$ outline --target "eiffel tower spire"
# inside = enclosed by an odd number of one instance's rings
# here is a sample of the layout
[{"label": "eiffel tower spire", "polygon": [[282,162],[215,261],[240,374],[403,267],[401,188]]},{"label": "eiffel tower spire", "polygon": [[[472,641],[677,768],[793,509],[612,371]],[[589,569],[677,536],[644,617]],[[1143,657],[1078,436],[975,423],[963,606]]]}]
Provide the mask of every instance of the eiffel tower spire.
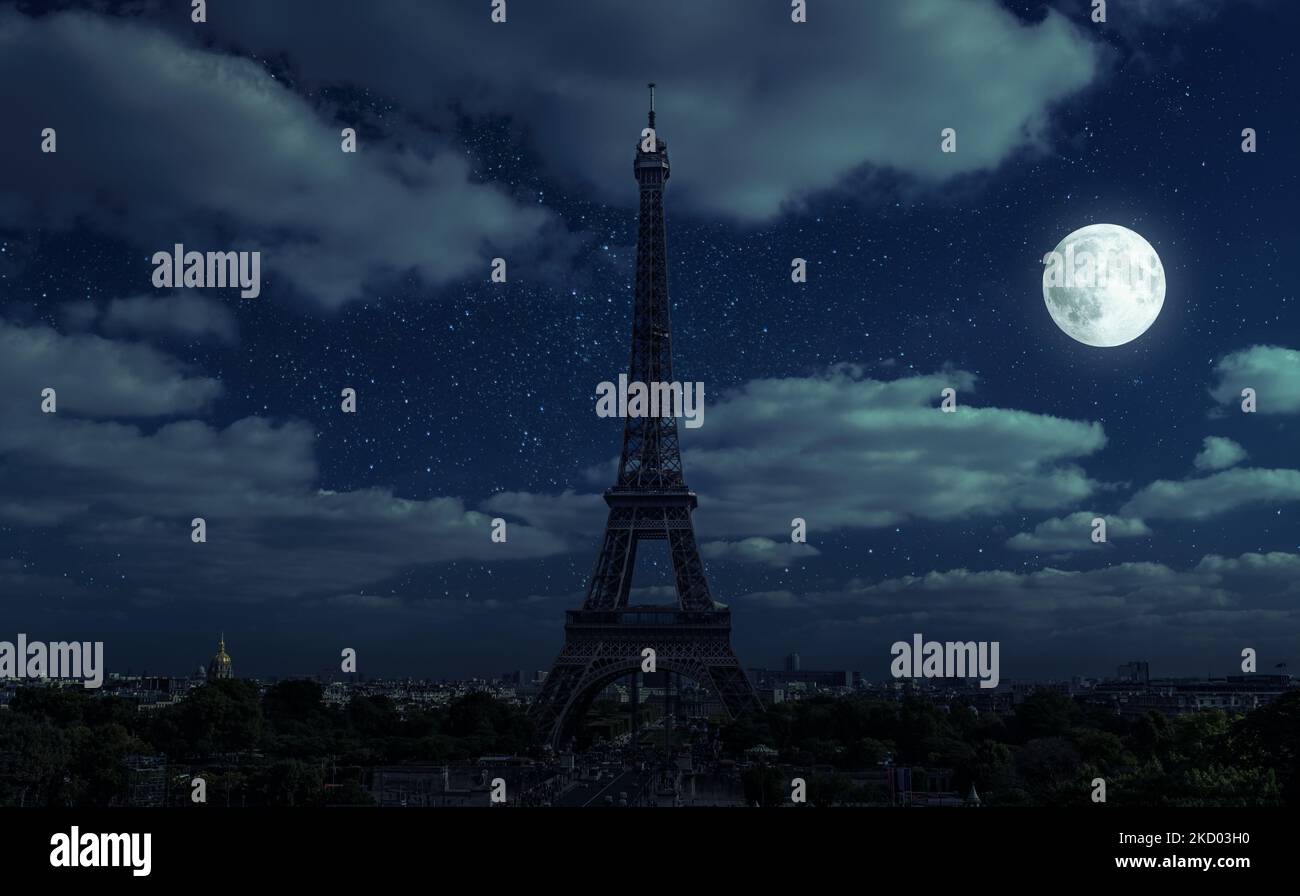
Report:
[{"label": "eiffel tower spire", "polygon": [[[730,609],[712,600],[690,518],[698,499],[685,485],[676,417],[626,417],[617,479],[604,496],[610,509],[605,532],[582,609],[567,612],[565,644],[530,711],[543,737],[556,747],[572,734],[574,725],[599,690],[618,678],[639,673],[646,647],[654,651],[658,670],[680,673],[717,692],[730,715],[762,708],[730,645]],[[640,195],[629,382],[673,383],[667,268],[666,232],[663,199],[670,168],[666,144],[655,131],[654,86],[652,82],[648,131],[638,143],[633,169]],[[674,571],[677,603],[663,606],[629,606],[629,600],[638,542],[644,539],[667,540]]]},{"label": "eiffel tower spire", "polygon": [[[632,334],[628,382],[673,382],[666,256],[666,229],[662,199],[670,171],[666,142],[659,140],[654,128],[653,87],[651,83],[650,135],[644,135],[638,145],[633,171],[640,187],[640,200]],[[618,478],[614,490],[673,489],[685,492],[676,417],[630,417],[626,418]]]},{"label": "eiffel tower spire", "polygon": [[[610,509],[605,541],[590,583],[584,609],[612,609],[627,606],[639,538],[666,538],[669,542],[681,610],[714,609],[695,541],[690,515],[697,505],[697,497],[685,485],[676,416],[627,416],[616,484],[604,494]],[[652,129],[638,144],[633,170],[640,189],[634,304],[628,381],[647,383],[673,383],[667,268],[666,231],[663,197],[670,170],[667,146]],[[653,123],[653,84],[650,116]]]}]

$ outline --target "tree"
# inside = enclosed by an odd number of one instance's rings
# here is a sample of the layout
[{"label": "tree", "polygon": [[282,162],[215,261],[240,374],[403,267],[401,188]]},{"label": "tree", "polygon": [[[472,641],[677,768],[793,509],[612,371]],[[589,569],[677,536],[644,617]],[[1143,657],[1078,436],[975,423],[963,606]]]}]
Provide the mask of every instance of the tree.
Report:
[{"label": "tree", "polygon": [[773,746],[771,730],[765,717],[747,713],[720,726],[719,735],[724,751],[732,755],[740,755],[755,746]]},{"label": "tree", "polygon": [[1066,735],[1074,725],[1080,714],[1077,704],[1064,694],[1048,691],[1037,691],[1027,696],[1023,702],[1016,707],[1015,718],[1019,735],[1026,741],[1042,738]]},{"label": "tree", "polygon": [[311,806],[324,804],[324,777],[321,765],[295,760],[280,760],[260,769],[253,779],[254,792],[260,793],[268,806]]},{"label": "tree", "polygon": [[0,765],[5,771],[0,776],[0,803],[17,806],[54,806],[67,803],[61,798],[66,768],[70,760],[70,744],[65,732],[42,719],[34,719],[29,715],[0,711]]},{"label": "tree", "polygon": [[324,714],[323,693],[320,683],[310,680],[285,680],[277,683],[268,689],[263,699],[264,714],[268,722],[274,725],[284,725],[291,722],[310,723],[319,722]]},{"label": "tree", "polygon": [[122,726],[116,723],[93,727],[77,726],[69,730],[70,749],[69,782],[76,790],[74,801],[76,805],[107,806],[126,791],[128,776],[125,762],[128,756],[149,751],[149,746],[132,735]]},{"label": "tree", "polygon": [[1016,767],[1018,775],[1029,787],[1030,791],[1043,802],[1053,803],[1058,800],[1058,790],[1080,779],[1080,756],[1068,739],[1061,737],[1049,737],[1032,740],[1020,748],[1016,756]]},{"label": "tree", "polygon": [[197,688],[177,706],[165,710],[158,715],[150,739],[165,752],[174,756],[201,756],[222,753],[251,751],[258,747],[263,731],[262,708],[256,685],[250,681],[238,679],[221,679]]},{"label": "tree", "polygon": [[1272,770],[1279,784],[1283,801],[1289,806],[1300,806],[1300,690],[1293,689],[1272,702],[1237,721],[1231,728],[1229,737],[1230,751],[1238,760],[1262,769]]},{"label": "tree", "polygon": [[487,752],[507,754],[521,753],[528,748],[533,738],[533,724],[521,709],[507,704],[484,692],[472,692],[454,700],[448,707],[444,731],[458,740],[469,755]]},{"label": "tree", "polygon": [[844,775],[818,775],[812,777],[808,782],[808,796],[812,805],[818,807],[829,807],[847,795],[850,789],[850,780]]},{"label": "tree", "polygon": [[742,775],[742,781],[745,799],[748,804],[763,807],[780,805],[786,797],[785,788],[786,782],[780,770],[769,766],[762,762],[745,770]]}]

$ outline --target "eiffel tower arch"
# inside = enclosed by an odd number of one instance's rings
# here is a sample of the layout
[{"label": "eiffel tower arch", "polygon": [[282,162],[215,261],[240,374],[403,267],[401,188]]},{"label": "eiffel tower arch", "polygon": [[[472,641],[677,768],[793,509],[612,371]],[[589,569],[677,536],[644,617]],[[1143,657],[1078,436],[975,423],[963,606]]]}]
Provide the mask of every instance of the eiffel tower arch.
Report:
[{"label": "eiffel tower arch", "polygon": [[[604,496],[610,513],[583,607],[566,613],[565,643],[530,711],[541,738],[556,748],[566,742],[598,693],[615,679],[639,673],[645,648],[654,649],[656,671],[675,672],[715,691],[730,716],[763,709],[730,644],[730,609],[712,599],[695,539],[691,515],[698,501],[684,481],[676,417],[667,414],[657,417],[626,417],[617,480]],[[666,143],[656,136],[652,150],[639,143],[633,167],[640,191],[632,341],[628,380],[648,383],[673,383],[663,194],[670,172]],[[629,605],[638,544],[643,539],[667,540],[678,600],[668,605]],[[655,128],[653,83],[648,127]]]}]

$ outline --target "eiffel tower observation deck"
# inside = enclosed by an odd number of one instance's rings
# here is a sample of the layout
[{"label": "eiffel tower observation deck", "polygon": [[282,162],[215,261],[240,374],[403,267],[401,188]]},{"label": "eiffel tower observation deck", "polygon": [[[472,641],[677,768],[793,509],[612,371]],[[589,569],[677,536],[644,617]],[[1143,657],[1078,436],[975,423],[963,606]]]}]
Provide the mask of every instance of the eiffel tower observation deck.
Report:
[{"label": "eiffel tower observation deck", "polygon": [[[715,690],[730,716],[762,708],[730,645],[730,610],[711,597],[690,516],[697,506],[697,497],[685,484],[676,417],[664,413],[660,416],[626,416],[617,479],[604,495],[610,513],[583,607],[566,613],[565,644],[530,711],[541,737],[557,748],[568,741],[596,695],[616,679],[632,676],[634,686],[647,648],[654,651],[656,671],[674,672]],[[652,83],[648,124],[639,141],[633,167],[640,198],[629,380],[649,383],[673,383],[664,207],[663,199],[670,172],[667,143],[657,136]],[[667,540],[678,600],[666,605],[629,605],[629,599],[639,540]]]}]

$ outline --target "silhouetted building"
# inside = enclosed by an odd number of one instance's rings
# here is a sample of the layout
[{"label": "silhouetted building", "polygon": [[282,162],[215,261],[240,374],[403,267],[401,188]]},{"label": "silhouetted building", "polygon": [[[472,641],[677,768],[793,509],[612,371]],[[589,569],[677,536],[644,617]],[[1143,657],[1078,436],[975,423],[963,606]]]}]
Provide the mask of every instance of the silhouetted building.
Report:
[{"label": "silhouetted building", "polygon": [[1135,660],[1118,667],[1117,672],[1117,678],[1124,681],[1130,681],[1144,683],[1148,683],[1150,679],[1149,672],[1149,664],[1145,661],[1137,661]]},{"label": "silhouetted building", "polygon": [[124,757],[123,762],[126,773],[126,782],[125,805],[133,807],[160,807],[166,804],[166,757],[162,755],[129,755]]},{"label": "silhouetted building", "polygon": [[1170,717],[1209,710],[1221,710],[1230,714],[1247,713],[1266,705],[1291,690],[1296,684],[1289,675],[1250,674],[1246,675],[1229,675],[1222,679],[1158,679],[1148,682],[1123,681],[1103,683],[1094,688],[1086,699],[1090,703],[1108,705],[1118,714],[1131,717],[1140,717],[1153,710]]},{"label": "silhouetted building", "polygon": [[209,682],[224,679],[233,678],[233,669],[231,657],[226,652],[224,641],[224,634],[220,638],[217,652],[209,663],[207,668],[206,677]]},{"label": "silhouetted building", "polygon": [[[854,688],[860,678],[853,670],[789,670],[767,670],[750,668],[746,673],[755,688],[764,690],[783,689],[789,693],[793,684],[807,688],[811,687],[830,688]],[[787,657],[786,667],[790,661]]]}]

